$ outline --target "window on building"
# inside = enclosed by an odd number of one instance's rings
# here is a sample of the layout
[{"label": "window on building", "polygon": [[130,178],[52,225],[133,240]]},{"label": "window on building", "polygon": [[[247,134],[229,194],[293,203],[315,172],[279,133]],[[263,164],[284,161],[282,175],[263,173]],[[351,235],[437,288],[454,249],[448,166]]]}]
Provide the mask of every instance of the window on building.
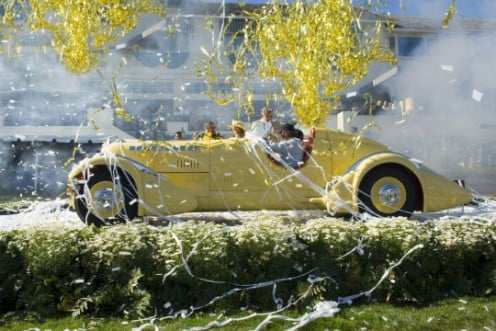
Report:
[{"label": "window on building", "polygon": [[[233,18],[231,17],[224,20],[225,31],[224,42],[224,47],[228,55],[228,57],[231,63],[235,63],[243,49],[241,47],[243,43],[244,35],[243,30],[246,25],[250,23],[247,18]],[[249,55],[245,57],[247,61],[245,65],[248,68],[256,68],[257,64],[252,54],[246,54]]]},{"label": "window on building", "polygon": [[133,100],[128,100],[125,106],[126,111],[129,116],[114,116],[114,125],[129,134],[137,138],[144,139],[161,139],[165,137],[167,129],[167,122],[170,121],[173,116],[173,108],[174,104],[173,100],[156,100],[137,99]]},{"label": "window on building", "polygon": [[394,50],[396,47],[396,52],[398,56],[403,57],[411,57],[425,55],[427,51],[427,45],[426,38],[420,37],[406,37],[401,36],[397,37],[390,37],[390,48]]},{"label": "window on building", "polygon": [[133,54],[138,61],[145,66],[154,67],[159,65],[163,65],[169,68],[177,68],[185,63],[189,55],[189,39],[191,27],[191,22],[189,18],[179,17],[167,17],[162,25],[157,27],[157,29],[145,37],[132,43],[131,45]]},{"label": "window on building", "polygon": [[184,83],[181,87],[184,93],[189,94],[200,94],[206,90],[206,82],[200,81],[202,82],[188,82]]},{"label": "window on building", "polygon": [[156,95],[165,94],[170,94],[174,93],[174,83],[171,81],[148,81],[132,80],[128,80],[124,82],[124,88],[125,92],[135,94],[152,94]]},{"label": "window on building", "polygon": [[226,92],[230,93],[233,87],[228,84],[223,82],[219,82],[215,83],[215,82],[208,83],[204,81],[198,81],[194,82],[187,82],[182,85],[182,89],[184,93],[189,94],[206,94],[209,90],[211,93]]},{"label": "window on building", "polygon": [[26,91],[21,93],[16,93],[9,95],[7,106],[3,113],[5,126],[77,126],[87,123],[87,96],[74,94],[67,94],[47,92]]},{"label": "window on building", "polygon": [[220,105],[214,101],[210,100],[186,100],[184,104],[184,112],[189,114],[189,129],[192,131],[204,131],[204,123],[208,120],[212,120],[216,122],[218,131],[225,131],[230,130],[227,126],[231,123],[232,119],[238,119],[236,106],[232,103],[228,105]]}]

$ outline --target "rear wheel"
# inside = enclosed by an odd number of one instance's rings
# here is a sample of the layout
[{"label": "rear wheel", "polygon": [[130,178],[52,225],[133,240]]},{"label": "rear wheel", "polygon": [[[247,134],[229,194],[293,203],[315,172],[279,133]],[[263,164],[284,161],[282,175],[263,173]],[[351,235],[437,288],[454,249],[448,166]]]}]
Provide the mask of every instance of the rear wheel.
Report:
[{"label": "rear wheel", "polygon": [[378,168],[373,170],[365,176],[361,183],[358,197],[360,202],[360,212],[368,212],[374,215],[383,216],[404,216],[409,217],[416,208],[418,200],[418,190],[413,177],[407,171],[395,166],[389,166]]},{"label": "rear wheel", "polygon": [[115,169],[110,170],[105,168],[95,171],[89,178],[85,184],[81,184],[78,190],[78,195],[75,205],[76,212],[83,222],[99,226],[132,220],[137,214],[138,205],[136,201],[137,196],[136,191],[128,178],[122,172]]}]

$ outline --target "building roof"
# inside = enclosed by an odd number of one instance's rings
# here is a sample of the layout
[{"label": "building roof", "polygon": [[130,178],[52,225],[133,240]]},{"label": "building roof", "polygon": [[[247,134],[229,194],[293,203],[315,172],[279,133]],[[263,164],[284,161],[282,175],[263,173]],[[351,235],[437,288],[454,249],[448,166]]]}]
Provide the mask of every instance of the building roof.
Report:
[{"label": "building roof", "polygon": [[[441,18],[410,16],[382,16],[382,20],[386,21],[395,22],[394,30],[432,31],[438,31],[443,29],[443,20]],[[450,20],[448,29],[451,30],[471,32],[480,31],[491,31],[496,30],[496,19],[457,19],[459,18]]]}]

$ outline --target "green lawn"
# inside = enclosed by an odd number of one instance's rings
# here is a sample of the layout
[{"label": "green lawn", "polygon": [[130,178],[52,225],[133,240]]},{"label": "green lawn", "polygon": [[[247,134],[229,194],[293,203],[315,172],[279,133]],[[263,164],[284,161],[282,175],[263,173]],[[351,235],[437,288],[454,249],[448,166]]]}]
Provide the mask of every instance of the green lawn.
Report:
[{"label": "green lawn", "polygon": [[[496,330],[496,297],[484,298],[465,297],[461,299],[451,299],[439,302],[429,307],[415,308],[410,306],[400,307],[384,304],[353,305],[349,307],[341,307],[341,311],[334,317],[318,319],[298,330],[388,330],[475,330]],[[135,322],[111,319],[97,319],[66,318],[38,321],[27,321],[1,320],[0,329],[5,330],[118,330],[130,330],[144,325],[146,321]],[[179,330],[205,326],[216,319],[221,323],[229,318],[239,318],[246,315],[230,316],[200,314],[186,319],[178,319],[171,321],[162,321],[157,319],[154,323],[158,330]],[[218,330],[254,330],[263,321],[266,316],[260,316],[237,322],[232,322],[223,327],[211,329]],[[285,330],[294,326],[294,322],[288,322],[275,318],[261,330]],[[275,315],[296,318],[303,316],[293,312]],[[154,326],[142,327],[142,330],[156,330]]]}]

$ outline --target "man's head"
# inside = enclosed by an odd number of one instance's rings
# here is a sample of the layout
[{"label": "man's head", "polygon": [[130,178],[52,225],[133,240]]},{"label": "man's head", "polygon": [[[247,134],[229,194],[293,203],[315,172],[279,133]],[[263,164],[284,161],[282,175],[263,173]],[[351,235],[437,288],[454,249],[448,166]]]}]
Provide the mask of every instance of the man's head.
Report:
[{"label": "man's head", "polygon": [[216,131],[216,126],[214,122],[212,121],[207,121],[204,126],[205,130],[205,132],[210,133],[215,133]]},{"label": "man's head", "polygon": [[263,107],[261,111],[262,119],[262,120],[266,122],[270,122],[272,119],[272,109],[268,107]]}]

